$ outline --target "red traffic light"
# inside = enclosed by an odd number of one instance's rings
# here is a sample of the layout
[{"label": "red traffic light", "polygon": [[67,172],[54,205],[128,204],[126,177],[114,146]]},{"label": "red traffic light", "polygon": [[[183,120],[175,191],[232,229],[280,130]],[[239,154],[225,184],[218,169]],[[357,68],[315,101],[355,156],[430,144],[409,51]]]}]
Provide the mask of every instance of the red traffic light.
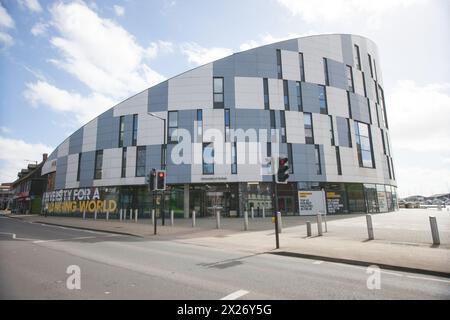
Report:
[{"label": "red traffic light", "polygon": [[164,177],[164,172],[159,172],[159,177],[162,178]]}]

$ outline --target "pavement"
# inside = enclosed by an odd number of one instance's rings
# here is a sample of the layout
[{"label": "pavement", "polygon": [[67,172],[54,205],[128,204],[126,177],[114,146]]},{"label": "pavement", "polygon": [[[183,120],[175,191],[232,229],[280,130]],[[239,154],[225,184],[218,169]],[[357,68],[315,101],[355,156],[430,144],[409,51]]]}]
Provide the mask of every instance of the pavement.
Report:
[{"label": "pavement", "polygon": [[[306,257],[356,265],[377,265],[387,269],[450,277],[450,212],[433,209],[401,209],[400,211],[373,215],[373,221],[375,240],[368,241],[365,215],[357,214],[328,216],[324,236],[317,236],[315,217],[283,217],[283,229],[280,235],[280,249],[275,250],[274,226],[269,218],[261,218],[249,219],[250,231],[243,231],[243,218],[221,218],[221,230],[215,229],[216,223],[215,218],[197,218],[196,227],[192,228],[190,219],[175,219],[175,227],[158,225],[158,235],[154,236],[151,221],[144,220],[120,222],[112,219],[108,221],[65,217],[11,216],[30,222],[52,224],[130,235],[160,241],[170,241],[182,244],[187,244],[215,249],[232,250],[246,254],[259,254],[269,252],[273,254],[301,257]],[[428,219],[430,215],[436,216],[439,228],[441,244],[437,246],[432,245],[431,233]],[[313,236],[307,238],[305,225],[307,220],[312,222]],[[166,224],[170,222],[167,218]]]},{"label": "pavement", "polygon": [[[313,259],[296,258],[263,253],[246,253],[233,247],[227,248],[208,243],[209,238],[198,238],[198,244],[186,242],[195,238],[174,239],[170,237],[140,237],[41,224],[26,220],[0,217],[0,299],[169,299],[180,300],[180,305],[185,304],[184,300],[201,299],[250,299],[255,300],[290,299],[450,299],[450,278],[432,276],[400,271],[380,270],[376,288],[367,284],[373,284],[370,271],[365,267]],[[78,266],[80,271],[80,289],[69,290],[67,283],[70,278],[67,270],[69,266]],[[263,233],[267,231],[244,232],[232,230],[228,235],[210,238],[221,240],[246,235]],[[282,247],[286,241],[289,228],[284,228],[282,235]],[[245,243],[240,243],[239,248],[252,248]]]}]

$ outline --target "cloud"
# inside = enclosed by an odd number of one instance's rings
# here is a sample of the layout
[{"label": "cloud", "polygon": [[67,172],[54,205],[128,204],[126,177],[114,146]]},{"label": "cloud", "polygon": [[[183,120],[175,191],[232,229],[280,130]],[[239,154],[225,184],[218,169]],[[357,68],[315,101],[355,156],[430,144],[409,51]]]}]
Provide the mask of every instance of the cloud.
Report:
[{"label": "cloud", "polygon": [[4,126],[0,126],[0,132],[5,133],[3,134],[8,134],[12,132],[13,131],[9,128]]},{"label": "cloud", "polygon": [[123,16],[125,14],[125,10],[124,7],[117,5],[115,5],[113,6],[115,14],[118,16]]},{"label": "cloud", "polygon": [[232,54],[234,52],[230,49],[217,47],[207,48],[203,47],[198,44],[194,42],[186,42],[181,44],[180,45],[180,50],[183,55],[187,56],[188,62],[196,65],[200,65],[205,64],[224,57]]},{"label": "cloud", "polygon": [[160,40],[156,42],[152,42],[149,47],[145,50],[145,54],[149,59],[153,59],[157,57],[160,54],[165,53],[163,54],[169,53],[173,53],[174,51],[174,47],[172,42]]},{"label": "cloud", "polygon": [[418,4],[427,2],[429,0],[379,0],[375,1],[371,0],[317,0],[313,1],[307,0],[277,0],[278,3],[290,11],[292,15],[299,16],[308,23],[321,22],[341,22],[363,17],[365,21],[377,24],[384,14],[391,12],[396,9],[403,9]]},{"label": "cloud", "polygon": [[40,80],[35,83],[27,83],[27,88],[24,93],[25,98],[30,101],[33,106],[44,105],[57,112],[71,113],[79,123],[85,123],[92,119],[99,114],[116,104],[116,101],[97,93],[93,93],[88,96],[83,96],[75,92],[69,92],[56,87],[45,81]]},{"label": "cloud", "polygon": [[0,150],[3,150],[0,154],[0,182],[11,182],[17,179],[17,173],[26,166],[27,162],[24,160],[34,160],[40,162],[42,159],[42,154],[51,152],[54,148],[41,143],[31,144],[19,139],[11,139],[0,136]]},{"label": "cloud", "polygon": [[42,12],[42,8],[38,0],[19,0],[19,2],[20,6],[24,7],[33,12],[40,13],[38,12]]},{"label": "cloud", "polygon": [[14,41],[12,37],[8,34],[4,32],[0,31],[0,43],[1,43],[6,47],[10,46],[14,44]]},{"label": "cloud", "polygon": [[31,32],[34,36],[42,35],[46,33],[48,28],[48,24],[40,22],[38,22],[32,27]]},{"label": "cloud", "polygon": [[251,40],[241,44],[240,46],[240,50],[243,51],[258,47],[264,45],[278,42],[290,39],[302,37],[310,35],[317,34],[317,33],[311,31],[306,33],[301,34],[295,33],[290,33],[286,36],[282,37],[275,37],[269,33],[262,34],[258,35],[258,40]]},{"label": "cloud", "polygon": [[9,28],[14,28],[15,26],[14,20],[11,17],[8,13],[6,9],[3,7],[1,1],[0,4],[0,27]]}]

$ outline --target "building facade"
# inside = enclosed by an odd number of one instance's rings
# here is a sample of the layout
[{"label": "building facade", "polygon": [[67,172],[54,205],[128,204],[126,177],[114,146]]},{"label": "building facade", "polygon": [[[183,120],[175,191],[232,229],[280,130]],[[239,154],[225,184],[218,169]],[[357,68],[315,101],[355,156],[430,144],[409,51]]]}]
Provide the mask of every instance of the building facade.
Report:
[{"label": "building facade", "polygon": [[0,210],[9,210],[10,208],[11,203],[12,199],[12,191],[11,189],[12,183],[1,183],[0,186]]},{"label": "building facade", "polygon": [[188,71],[141,92],[108,110],[79,129],[58,146],[44,164],[42,174],[49,175],[44,205],[47,212],[77,214],[81,211],[116,212],[120,209],[138,209],[140,217],[147,215],[155,204],[146,184],[146,176],[152,168],[167,170],[168,191],[164,200],[165,207],[175,210],[175,215],[187,217],[193,209],[201,215],[210,215],[213,208],[220,209],[223,215],[238,216],[250,208],[272,210],[272,178],[265,167],[266,158],[280,154],[288,156],[291,169],[289,183],[278,187],[278,205],[283,214],[299,214],[299,191],[325,190],[327,213],[386,212],[397,208],[396,185],[384,92],[377,47],[371,40],[355,35],[333,34],[298,38],[263,46],[235,54]]}]

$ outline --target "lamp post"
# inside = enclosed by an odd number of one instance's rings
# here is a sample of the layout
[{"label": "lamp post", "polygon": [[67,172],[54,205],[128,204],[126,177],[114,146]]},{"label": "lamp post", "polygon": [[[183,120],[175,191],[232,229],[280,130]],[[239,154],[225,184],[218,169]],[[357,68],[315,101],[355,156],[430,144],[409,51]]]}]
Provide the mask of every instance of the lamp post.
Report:
[{"label": "lamp post", "polygon": [[[166,178],[167,176],[167,147],[166,128],[166,119],[159,116],[152,112],[147,112],[147,114],[153,117],[163,121],[164,131],[164,142],[163,140],[164,146],[164,160],[162,166],[164,167],[161,169],[166,170]],[[165,189],[162,193],[162,225],[165,225],[165,216],[164,212],[165,196]],[[155,215],[155,219],[156,221],[156,217]]]}]

